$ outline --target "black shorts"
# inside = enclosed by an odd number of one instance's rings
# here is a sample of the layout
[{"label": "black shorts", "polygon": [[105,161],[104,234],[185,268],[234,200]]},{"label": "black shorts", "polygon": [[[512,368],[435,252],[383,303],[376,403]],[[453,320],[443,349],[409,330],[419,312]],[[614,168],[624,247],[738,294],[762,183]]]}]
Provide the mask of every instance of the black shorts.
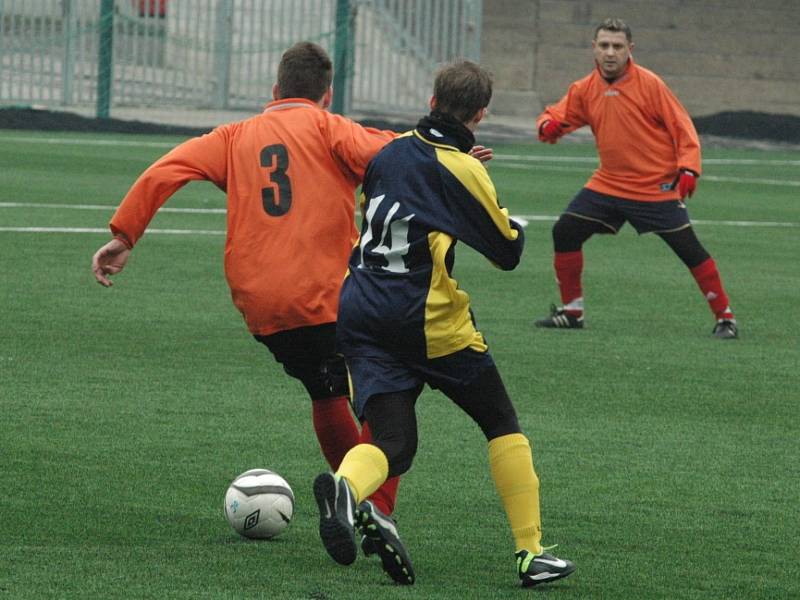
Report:
[{"label": "black shorts", "polygon": [[336,323],[328,323],[319,325],[304,327],[278,332],[267,336],[255,335],[255,339],[265,345],[283,367],[287,374],[301,381],[307,390],[312,400],[316,400],[349,395],[347,372],[343,357],[335,352]]},{"label": "black shorts", "polygon": [[580,218],[598,222],[607,227],[609,233],[617,233],[625,222],[630,222],[639,234],[648,233],[666,233],[683,229],[691,225],[685,204],[678,200],[654,201],[642,201],[630,200],[599,193],[584,187],[573,199],[563,213]]},{"label": "black shorts", "polygon": [[366,401],[374,395],[400,392],[414,389],[417,395],[421,392],[423,385],[427,383],[431,388],[447,390],[467,385],[488,367],[496,369],[493,359],[488,351],[480,352],[467,348],[443,357],[431,359],[413,359],[409,357],[399,358],[386,352],[380,352],[376,348],[371,356],[351,356],[346,360],[352,379],[353,405],[358,416],[362,417]]}]

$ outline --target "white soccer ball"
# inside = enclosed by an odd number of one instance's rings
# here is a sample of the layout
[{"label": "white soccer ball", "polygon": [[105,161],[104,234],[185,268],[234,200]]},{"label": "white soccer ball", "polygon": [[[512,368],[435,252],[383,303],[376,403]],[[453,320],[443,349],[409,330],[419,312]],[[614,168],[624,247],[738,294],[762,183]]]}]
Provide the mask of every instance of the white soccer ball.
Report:
[{"label": "white soccer ball", "polygon": [[281,476],[267,469],[251,469],[239,475],[230,485],[225,496],[225,514],[228,521],[235,531],[244,537],[256,539],[267,539],[275,537],[287,528],[292,519],[294,507],[294,497],[291,487]]}]

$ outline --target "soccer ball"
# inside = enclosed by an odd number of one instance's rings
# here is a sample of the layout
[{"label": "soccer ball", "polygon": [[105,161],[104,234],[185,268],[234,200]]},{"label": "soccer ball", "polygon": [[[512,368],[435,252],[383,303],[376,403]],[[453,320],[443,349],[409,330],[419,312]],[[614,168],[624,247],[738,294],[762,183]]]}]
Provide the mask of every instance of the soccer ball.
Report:
[{"label": "soccer ball", "polygon": [[235,531],[244,537],[256,539],[269,539],[275,537],[288,527],[293,515],[294,505],[294,497],[291,487],[281,476],[267,469],[251,469],[241,474],[233,480],[226,493],[224,507],[226,518]]}]

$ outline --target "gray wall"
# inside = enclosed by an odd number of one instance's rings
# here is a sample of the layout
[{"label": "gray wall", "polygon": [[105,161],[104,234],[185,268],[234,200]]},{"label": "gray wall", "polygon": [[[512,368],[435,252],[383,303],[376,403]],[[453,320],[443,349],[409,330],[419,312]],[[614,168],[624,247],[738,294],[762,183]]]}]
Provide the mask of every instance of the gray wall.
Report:
[{"label": "gray wall", "polygon": [[800,115],[800,0],[718,0],[702,1],[676,0],[638,0],[594,2],[579,0],[485,0],[482,40],[482,61],[495,75],[495,94],[492,111],[498,114],[527,116],[537,114],[543,105],[556,101],[573,81],[589,73],[593,66],[590,44],[595,25],[608,16],[616,16],[626,20],[633,32],[635,61],[661,75],[694,117],[730,110],[750,110],[780,114]]}]

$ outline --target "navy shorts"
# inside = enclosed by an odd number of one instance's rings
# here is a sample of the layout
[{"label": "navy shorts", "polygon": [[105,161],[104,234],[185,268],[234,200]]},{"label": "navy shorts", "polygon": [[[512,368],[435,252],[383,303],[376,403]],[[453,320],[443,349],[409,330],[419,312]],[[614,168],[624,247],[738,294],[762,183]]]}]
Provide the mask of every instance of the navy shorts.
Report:
[{"label": "navy shorts", "polygon": [[635,201],[599,193],[584,187],[572,200],[563,213],[601,223],[612,233],[617,233],[626,222],[630,222],[639,234],[648,233],[665,233],[683,229],[692,225],[684,202],[677,200],[655,201]]},{"label": "navy shorts", "polygon": [[347,356],[346,360],[351,379],[353,404],[357,416],[363,417],[364,406],[369,398],[375,395],[413,390],[418,395],[426,383],[433,389],[458,387],[468,385],[487,367],[496,368],[493,359],[488,351],[480,352],[467,348],[443,357],[431,359],[407,357],[399,358],[378,348],[370,348],[370,356]]}]

